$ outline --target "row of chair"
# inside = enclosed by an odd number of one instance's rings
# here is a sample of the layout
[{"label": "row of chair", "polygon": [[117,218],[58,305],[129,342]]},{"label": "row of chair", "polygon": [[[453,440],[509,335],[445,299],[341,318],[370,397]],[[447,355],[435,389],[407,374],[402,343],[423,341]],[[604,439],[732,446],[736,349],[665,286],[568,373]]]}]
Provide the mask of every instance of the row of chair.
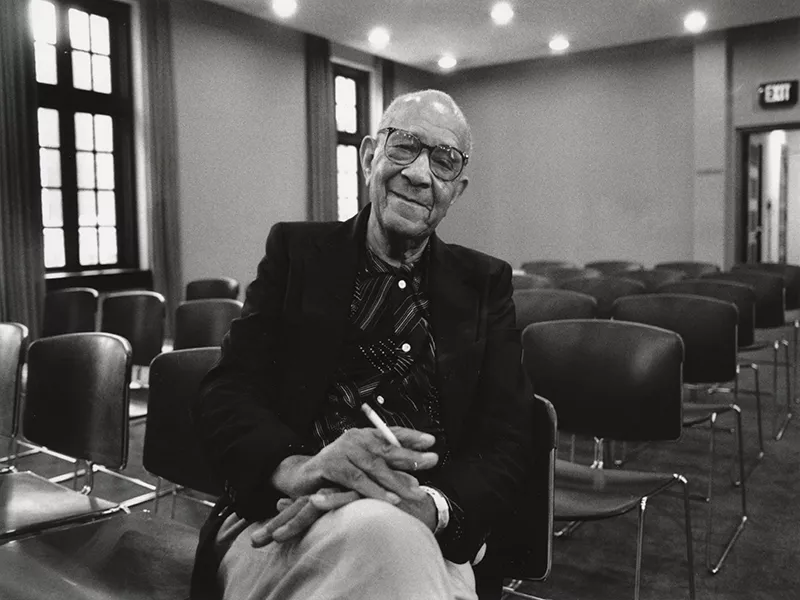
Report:
[{"label": "row of chair", "polygon": [[[0,561],[12,576],[0,578],[0,597],[16,600],[40,597],[79,598],[188,598],[188,584],[197,536],[195,528],[129,510],[139,499],[113,503],[93,495],[94,475],[123,471],[128,459],[129,430],[128,421],[129,387],[133,354],[130,344],[120,336],[101,332],[75,333],[39,339],[29,344],[24,325],[0,322],[0,435],[13,438],[21,433],[26,440],[71,458],[83,467],[85,483],[80,492],[29,471],[17,471],[12,457],[0,478]],[[223,486],[205,465],[197,442],[189,429],[188,404],[202,377],[219,357],[219,348],[197,348],[160,353],[150,364],[149,404],[143,448],[143,465],[148,472],[182,486],[216,496]],[[155,495],[154,514],[163,488],[157,484]],[[27,369],[27,380],[22,379],[23,362]]]}]

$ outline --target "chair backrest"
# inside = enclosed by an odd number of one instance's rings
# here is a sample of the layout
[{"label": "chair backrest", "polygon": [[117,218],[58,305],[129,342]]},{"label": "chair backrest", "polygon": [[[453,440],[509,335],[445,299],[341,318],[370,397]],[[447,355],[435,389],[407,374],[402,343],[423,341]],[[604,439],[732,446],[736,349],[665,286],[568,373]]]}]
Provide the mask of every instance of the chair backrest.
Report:
[{"label": "chair backrest", "polygon": [[733,303],[703,296],[683,294],[659,293],[620,298],[614,303],[611,314],[613,319],[647,324],[673,331],[681,336],[684,346],[683,378],[686,383],[702,384],[731,381],[736,377],[737,365],[737,336],[738,310]]},{"label": "chair backrest", "polygon": [[88,332],[97,330],[96,319],[99,294],[96,289],[85,287],[75,287],[46,292],[45,298],[42,337],[80,332]]},{"label": "chair backrest", "polygon": [[205,459],[190,423],[190,402],[198,392],[201,380],[220,357],[221,351],[215,347],[206,347],[171,351],[159,355],[150,363],[148,409],[143,450],[143,465],[149,472],[182,486],[214,495],[221,495],[224,485],[212,472]]},{"label": "chair backrest", "polygon": [[599,277],[603,274],[599,270],[579,267],[555,267],[548,270],[547,277],[556,282],[556,286],[560,282],[569,279],[579,277]]},{"label": "chair backrest", "polygon": [[555,287],[554,282],[544,275],[515,273],[512,276],[512,286],[515,291],[527,289],[551,288]]},{"label": "chair backrest", "polygon": [[786,310],[795,310],[800,309],[800,265],[787,264],[781,263],[741,263],[733,266],[732,271],[751,269],[752,270],[778,274],[784,276]]},{"label": "chair backrest", "polygon": [[647,292],[654,292],[661,286],[672,282],[681,280],[685,277],[682,271],[659,268],[657,269],[644,269],[636,271],[628,271],[620,276],[642,282],[645,286]]},{"label": "chair backrest", "polygon": [[523,363],[535,390],[552,402],[558,415],[559,430],[592,437],[637,441],[676,440],[682,433],[682,378],[683,344],[679,335],[667,330],[644,324],[598,319],[579,319],[530,324],[523,332]]},{"label": "chair backrest", "polygon": [[515,306],[517,327],[522,331],[528,324],[545,321],[581,318],[595,318],[597,311],[597,301],[589,295],[569,290],[555,289],[531,289],[527,290],[515,291],[512,296]]},{"label": "chair backrest", "polygon": [[697,278],[710,273],[718,272],[721,270],[719,266],[713,263],[700,261],[670,261],[657,263],[654,267],[656,269],[663,269],[674,270],[682,272],[686,278]]},{"label": "chair backrest", "polygon": [[533,274],[538,274],[547,276],[549,270],[553,268],[577,268],[580,266],[568,260],[558,260],[545,259],[541,260],[533,260],[522,263],[521,268],[525,272]]},{"label": "chair backrest", "polygon": [[128,430],[129,388],[132,366],[130,345],[126,339],[116,335],[102,332],[87,332],[42,338],[31,343],[29,348],[27,385],[23,407],[22,433],[30,441],[69,456],[94,462],[115,469],[123,468],[127,462],[128,448]]},{"label": "chair backrest", "polygon": [[754,343],[755,335],[755,312],[756,296],[752,287],[739,282],[706,278],[687,279],[664,285],[657,290],[658,293],[668,293],[689,294],[713,298],[735,304],[738,310],[738,344],[740,348],[748,346]]},{"label": "chair backrest", "polygon": [[487,551],[484,558],[475,568],[476,577],[490,577],[529,580],[541,580],[546,578],[550,572],[552,553],[554,494],[554,477],[557,442],[557,424],[555,408],[548,400],[538,396],[533,401],[532,439],[534,446],[520,501],[514,509],[503,515],[487,542]]},{"label": "chair backrest", "polygon": [[559,288],[583,293],[594,297],[597,302],[597,318],[609,318],[612,304],[618,298],[629,295],[646,293],[646,285],[642,282],[627,278],[623,275],[617,276],[604,276],[597,277],[581,277],[568,279],[559,283]]},{"label": "chair backrest", "polygon": [[218,277],[214,278],[205,278],[193,280],[187,283],[186,290],[186,300],[192,300],[214,298],[224,298],[236,300],[239,295],[240,285],[237,280],[229,277]]},{"label": "chair backrest", "polygon": [[176,310],[174,349],[181,349],[214,346],[219,346],[230,327],[231,322],[240,315],[243,304],[239,301],[229,299],[216,298],[212,299],[194,300],[182,302]]},{"label": "chair backrest", "polygon": [[752,287],[756,295],[755,316],[755,328],[771,328],[782,327],[785,322],[785,284],[783,276],[777,274],[751,270],[737,270],[710,274],[705,276],[712,279],[731,281],[743,283]]},{"label": "chair backrest", "polygon": [[127,339],[132,347],[134,365],[148,365],[162,350],[165,333],[165,320],[166,310],[164,297],[157,292],[138,290],[113,293],[106,295],[101,304],[101,331],[117,334]]},{"label": "chair backrest", "polygon": [[644,269],[644,265],[639,262],[627,260],[598,260],[585,263],[584,268],[596,269],[605,275],[610,275],[622,272]]},{"label": "chair backrest", "polygon": [[28,342],[28,328],[20,323],[5,322],[0,324],[0,436],[11,438],[15,437],[18,431],[22,371]]}]

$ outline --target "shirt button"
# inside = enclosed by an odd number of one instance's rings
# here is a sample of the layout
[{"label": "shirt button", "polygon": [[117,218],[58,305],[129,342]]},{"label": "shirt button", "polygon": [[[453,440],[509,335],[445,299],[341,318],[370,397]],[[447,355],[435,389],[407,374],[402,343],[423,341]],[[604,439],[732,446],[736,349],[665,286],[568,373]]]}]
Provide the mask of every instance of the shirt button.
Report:
[{"label": "shirt button", "polygon": [[380,395],[379,394],[376,398],[377,403],[383,405],[385,401],[384,397]]},{"label": "shirt button", "polygon": [[400,280],[398,283],[398,287],[401,289],[405,289],[407,285],[406,281],[404,280]]},{"label": "shirt button", "polygon": [[410,351],[411,347],[409,343],[405,343],[401,345],[401,350],[406,353]]}]

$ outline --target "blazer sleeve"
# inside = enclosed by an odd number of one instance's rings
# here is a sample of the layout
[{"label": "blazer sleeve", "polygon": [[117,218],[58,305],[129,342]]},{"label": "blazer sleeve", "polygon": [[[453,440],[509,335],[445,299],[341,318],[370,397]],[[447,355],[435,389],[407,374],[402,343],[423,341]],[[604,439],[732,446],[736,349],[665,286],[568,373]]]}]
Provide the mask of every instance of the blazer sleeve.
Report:
[{"label": "blazer sleeve", "polygon": [[284,335],[281,318],[290,262],[283,226],[279,223],[272,227],[267,239],[265,255],[258,265],[256,278],[248,287],[241,317],[234,320],[223,342],[221,358],[203,380],[199,393],[191,408],[195,430],[210,461],[225,481],[226,490],[239,516],[250,519],[263,519],[275,513],[275,505],[279,496],[270,483],[271,475],[281,461],[291,454],[308,454],[307,442],[282,419],[280,414],[281,350]]},{"label": "blazer sleeve", "polygon": [[456,507],[459,519],[437,536],[445,558],[459,564],[472,560],[500,517],[517,504],[533,448],[531,430],[532,408],[532,392],[521,363],[521,341],[512,298],[511,269],[506,262],[489,278],[485,348],[480,373],[476,399],[466,425],[464,441],[443,468],[431,474],[430,484],[441,490]]}]

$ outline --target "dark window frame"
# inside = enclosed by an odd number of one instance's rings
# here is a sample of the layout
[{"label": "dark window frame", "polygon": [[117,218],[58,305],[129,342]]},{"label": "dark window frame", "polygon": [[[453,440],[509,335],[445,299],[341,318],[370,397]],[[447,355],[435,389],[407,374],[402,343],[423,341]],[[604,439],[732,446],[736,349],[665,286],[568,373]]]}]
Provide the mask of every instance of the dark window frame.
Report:
[{"label": "dark window frame", "polygon": [[[363,138],[369,134],[370,120],[370,72],[365,70],[335,62],[333,62],[333,78],[340,76],[354,80],[356,89],[356,133],[350,133],[337,130],[337,145],[345,145],[354,146],[358,152]],[[366,184],[360,164],[357,170],[358,182],[358,207],[360,211],[368,202]],[[336,200],[338,209],[338,195]]]},{"label": "dark window frame", "polygon": [[[38,107],[58,110],[61,145],[62,207],[66,265],[46,269],[46,276],[53,277],[92,275],[139,269],[139,258],[136,193],[135,134],[133,94],[131,7],[127,4],[111,0],[48,0],[56,7],[57,21],[56,62],[58,84],[37,83]],[[77,184],[74,116],[76,112],[110,115],[114,120],[113,141],[117,245],[117,262],[112,264],[81,265],[79,260]],[[112,93],[107,94],[73,88],[71,49],[69,37],[68,11],[72,8],[105,17],[109,20],[109,33]]]}]

